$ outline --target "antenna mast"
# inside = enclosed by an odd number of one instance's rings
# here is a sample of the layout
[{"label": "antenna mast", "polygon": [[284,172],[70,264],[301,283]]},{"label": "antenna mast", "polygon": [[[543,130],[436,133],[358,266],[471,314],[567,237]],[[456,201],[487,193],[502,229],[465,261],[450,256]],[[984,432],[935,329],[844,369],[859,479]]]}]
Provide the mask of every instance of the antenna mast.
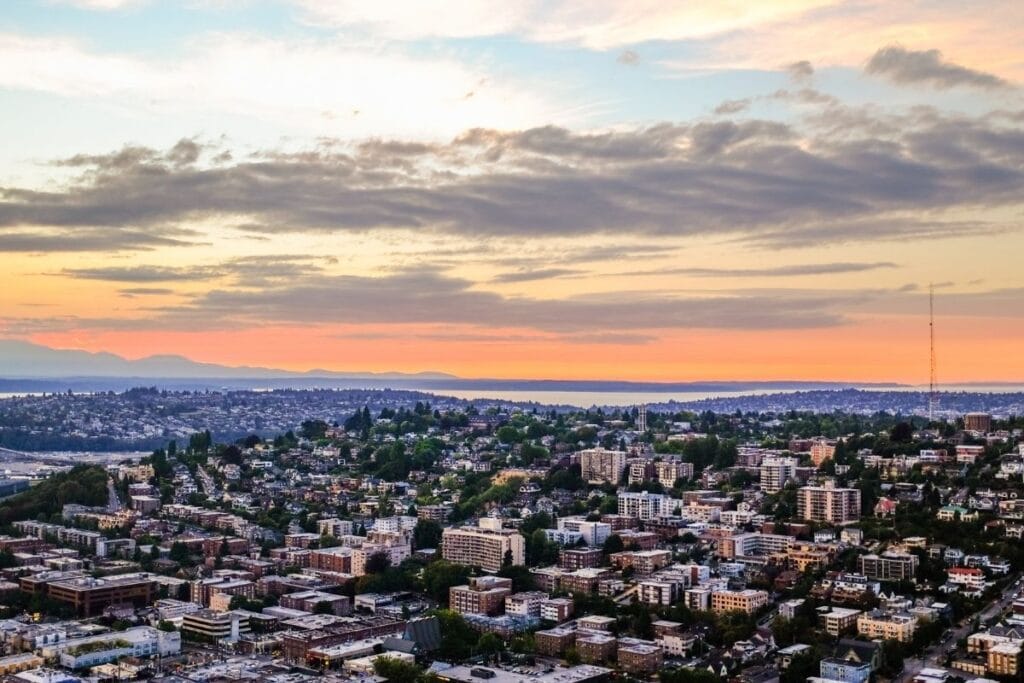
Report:
[{"label": "antenna mast", "polygon": [[935,416],[935,411],[938,405],[936,370],[937,365],[936,361],[934,327],[934,286],[930,282],[929,289],[929,326],[930,348],[930,372],[929,387],[928,410],[929,421],[933,421]]}]

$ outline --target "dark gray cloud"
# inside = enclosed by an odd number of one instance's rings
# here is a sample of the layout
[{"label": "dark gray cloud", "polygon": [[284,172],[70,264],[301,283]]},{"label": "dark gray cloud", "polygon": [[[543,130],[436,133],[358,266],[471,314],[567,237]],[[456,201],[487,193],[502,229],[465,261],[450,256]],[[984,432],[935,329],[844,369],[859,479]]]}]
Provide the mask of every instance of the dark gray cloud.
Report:
[{"label": "dark gray cloud", "polygon": [[718,105],[712,112],[717,115],[733,115],[748,110],[752,102],[751,98],[743,98],[741,99],[727,100]]},{"label": "dark gray cloud", "polygon": [[222,272],[214,268],[200,267],[177,267],[143,265],[139,266],[106,266],[86,268],[68,269],[62,270],[60,274],[80,279],[97,280],[111,282],[134,283],[159,283],[186,280],[204,280],[219,276]]},{"label": "dark gray cloud", "polygon": [[866,66],[866,73],[885,77],[898,84],[923,84],[942,89],[963,86],[988,89],[1007,87],[1009,82],[992,74],[972,69],[944,60],[939,50],[910,50],[897,45],[892,45],[880,49],[871,57]]},{"label": "dark gray cloud", "polygon": [[[189,162],[195,150],[187,143],[169,152],[128,148],[107,156],[77,157],[62,162],[82,168],[81,178],[63,189],[49,192],[0,187],[0,249],[34,251],[144,249],[199,240],[184,227],[192,219],[231,221],[245,215],[244,233],[261,237],[293,232],[412,230],[473,240],[566,237],[598,234],[656,238],[712,235],[784,246],[1015,230],[1016,224],[954,221],[943,215],[946,210],[986,215],[978,209],[1006,208],[1018,204],[1024,187],[1024,132],[1008,117],[953,117],[922,109],[896,120],[823,102],[825,112],[805,132],[771,121],[705,121],[690,125],[666,124],[631,130],[585,135],[552,126],[514,132],[471,130],[444,146],[380,140],[351,149],[333,142],[302,153],[266,152],[238,160]],[[307,266],[291,263],[292,275]]]},{"label": "dark gray cloud", "polygon": [[161,295],[166,295],[175,293],[175,290],[168,288],[144,287],[135,287],[133,288],[123,288],[118,290],[119,294],[126,297]]},{"label": "dark gray cloud", "polygon": [[320,258],[301,255],[281,255],[273,257],[261,256],[251,256],[235,258],[215,265],[177,266],[143,265],[131,266],[106,266],[65,269],[57,274],[73,278],[124,283],[156,283],[205,281],[229,278],[235,286],[254,288],[270,286],[277,282],[322,272],[324,264],[336,262],[334,258]]},{"label": "dark gray cloud", "polygon": [[491,281],[497,283],[515,283],[551,279],[581,274],[585,271],[575,269],[563,268],[542,268],[538,269],[530,269],[508,272],[497,275]]},{"label": "dark gray cloud", "polygon": [[[0,229],[0,252],[40,253],[63,252],[95,252],[128,250],[137,251],[148,251],[163,247],[189,246],[200,243],[194,231],[176,228],[165,228],[143,231],[122,227],[105,228],[92,226],[68,226],[64,229],[52,230],[26,229],[18,225],[8,230]],[[5,204],[0,200],[0,214]],[[0,199],[4,191],[0,189]]]},{"label": "dark gray cloud", "polygon": [[425,269],[413,269],[380,277],[315,275],[257,290],[233,288],[214,289],[180,306],[151,308],[152,316],[143,321],[126,321],[121,325],[164,326],[176,328],[186,325],[212,326],[278,323],[316,324],[331,323],[358,324],[455,324],[487,327],[524,328],[560,334],[588,334],[610,321],[623,330],[723,328],[727,329],[796,329],[839,325],[845,321],[839,311],[844,305],[865,300],[865,293],[811,292],[800,291],[788,296],[785,292],[724,294],[661,292],[615,292],[556,299],[506,296],[474,288],[474,282]]},{"label": "dark gray cloud", "polygon": [[806,60],[800,60],[786,66],[786,70],[792,80],[796,82],[804,82],[809,80],[813,77],[814,69],[810,61]]},{"label": "dark gray cloud", "polygon": [[897,264],[890,262],[835,262],[831,263],[797,264],[759,268],[708,268],[694,267],[668,268],[628,272],[623,275],[684,275],[698,277],[783,277],[864,272],[873,270],[897,268]]}]

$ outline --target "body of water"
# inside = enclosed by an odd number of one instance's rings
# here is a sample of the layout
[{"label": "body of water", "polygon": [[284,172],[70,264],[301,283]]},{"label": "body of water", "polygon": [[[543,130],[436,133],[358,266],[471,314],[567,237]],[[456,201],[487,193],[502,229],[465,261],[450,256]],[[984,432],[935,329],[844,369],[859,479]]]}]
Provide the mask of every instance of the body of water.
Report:
[{"label": "body of water", "polygon": [[[434,393],[469,400],[483,400],[490,399],[519,402],[533,402],[550,405],[566,405],[587,408],[593,406],[608,406],[623,407],[644,404],[666,403],[671,401],[688,402],[708,399],[795,393],[806,389],[754,389],[742,391],[646,392],[557,391],[533,390],[519,391],[515,390],[455,389],[437,389]],[[939,392],[1006,393],[1024,392],[1024,385],[952,385],[940,387]],[[883,391],[928,391],[928,386],[903,386],[888,388]],[[865,391],[880,390],[876,388],[865,387]]]}]

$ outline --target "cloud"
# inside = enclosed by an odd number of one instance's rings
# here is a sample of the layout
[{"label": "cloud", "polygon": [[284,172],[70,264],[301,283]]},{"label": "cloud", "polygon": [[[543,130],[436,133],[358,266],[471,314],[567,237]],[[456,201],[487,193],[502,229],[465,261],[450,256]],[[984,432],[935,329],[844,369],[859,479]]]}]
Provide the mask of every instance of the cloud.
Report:
[{"label": "cloud", "polygon": [[119,289],[118,292],[121,296],[127,297],[165,295],[174,294],[175,290],[168,288],[144,287],[134,287],[132,288],[127,288]]},{"label": "cloud", "polygon": [[545,268],[543,269],[513,271],[500,274],[494,277],[491,281],[497,283],[515,283],[551,279],[580,274],[585,271],[566,268]]},{"label": "cloud", "polygon": [[175,282],[196,282],[227,279],[237,286],[251,288],[270,286],[277,282],[322,272],[325,264],[334,260],[302,255],[277,255],[272,257],[266,256],[253,256],[237,257],[214,265],[178,266],[140,265],[134,266],[100,266],[96,267],[63,269],[59,275],[80,279],[139,284]]},{"label": "cloud", "polygon": [[798,83],[802,83],[811,79],[814,73],[814,69],[810,61],[806,60],[800,60],[787,65],[786,70],[791,80]]},{"label": "cloud", "polygon": [[[506,296],[478,289],[474,282],[426,269],[411,269],[377,277],[321,274],[284,281],[259,289],[217,288],[195,297],[182,305],[152,308],[145,319],[123,320],[114,327],[150,329],[201,329],[259,324],[441,324],[525,329],[562,334],[594,334],[595,320],[614,320],[617,327],[630,330],[675,329],[797,329],[834,326],[846,322],[838,310],[851,302],[860,302],[871,296],[860,293],[817,292],[719,293],[697,295],[668,292],[612,292],[551,299]],[[112,324],[105,320],[95,324],[102,327]]]},{"label": "cloud", "polygon": [[[141,231],[125,227],[108,228],[71,225],[53,230],[26,230],[19,227],[9,230],[0,230],[0,252],[38,253],[87,252],[150,251],[163,247],[178,247],[198,244],[195,231],[176,228],[163,228],[156,230]],[[5,202],[0,201],[0,213],[5,209]],[[16,220],[11,225],[16,226],[22,223]],[[0,187],[0,200],[5,195]]]},{"label": "cloud", "polygon": [[752,102],[751,98],[741,98],[743,99],[727,100],[718,105],[712,112],[717,115],[733,115],[747,110]]},{"label": "cloud", "polygon": [[111,266],[104,266],[61,270],[60,274],[79,279],[95,280],[111,282],[132,283],[153,283],[172,282],[184,280],[204,280],[214,278],[221,274],[219,270],[206,267],[179,267],[142,265],[125,267]]},{"label": "cloud", "polygon": [[101,11],[110,11],[124,9],[129,7],[141,5],[146,0],[48,0],[51,2],[56,2],[61,4],[70,5],[81,9]]},{"label": "cloud", "polygon": [[616,59],[618,63],[630,66],[634,66],[640,63],[640,57],[638,53],[632,50],[623,50]]},{"label": "cloud", "polygon": [[416,0],[398,0],[370,3],[353,0],[294,0],[311,23],[365,31],[378,37],[405,40],[513,35],[535,42],[570,44],[601,50],[650,41],[674,41],[704,38],[727,32],[744,30],[799,16],[808,10],[829,4],[828,0],[790,0],[780,3],[755,3],[727,0],[714,3],[668,3],[655,0],[638,0],[625,4],[611,0],[557,0],[553,1],[525,0],[503,4],[499,12],[485,0],[462,0],[443,14]]},{"label": "cloud", "polygon": [[[254,118],[298,131],[345,131],[348,136],[422,135],[424,121],[430,121],[433,134],[452,135],[485,121],[502,128],[519,128],[549,121],[576,103],[551,93],[549,101],[508,74],[496,77],[490,65],[460,60],[447,54],[435,56],[406,52],[406,46],[369,41],[286,38],[277,39],[238,33],[216,33],[191,36],[174,59],[98,48],[67,37],[33,36],[0,32],[0,63],[19,66],[0,70],[0,88],[53,94],[63,97],[101,100],[121,110],[152,116],[154,111],[165,117],[196,114]],[[190,150],[181,149],[182,159],[187,161]]]},{"label": "cloud", "polygon": [[890,262],[872,262],[868,263],[848,262],[826,263],[799,264],[761,268],[701,268],[697,267],[669,268],[627,272],[623,275],[684,275],[698,277],[724,277],[728,278],[759,277],[783,277],[854,273],[876,270],[897,268],[897,264]]},{"label": "cloud", "polygon": [[[576,132],[552,125],[512,132],[473,128],[448,142],[427,145],[397,139],[355,143],[330,140],[302,152],[268,150],[218,163],[179,143],[170,151],[132,147],[110,154],[64,159],[82,174],[62,189],[0,188],[0,246],[59,250],[148,248],[199,239],[189,226],[211,221],[254,235],[414,230],[420,240],[426,236],[514,239],[602,234],[649,238],[710,236],[783,246],[1001,232],[1020,228],[1007,210],[1019,205],[1024,183],[1024,131],[1006,118],[949,116],[924,108],[899,116],[877,115],[866,109],[847,109],[828,100],[803,129],[765,120],[714,120],[687,124],[673,123],[607,132]],[[293,274],[309,266],[291,262]]]},{"label": "cloud", "polygon": [[871,57],[864,70],[869,74],[882,76],[898,84],[923,84],[943,89],[961,86],[989,89],[1008,87],[1007,81],[992,74],[972,69],[943,60],[940,50],[910,50],[897,45],[892,45],[880,49]]}]

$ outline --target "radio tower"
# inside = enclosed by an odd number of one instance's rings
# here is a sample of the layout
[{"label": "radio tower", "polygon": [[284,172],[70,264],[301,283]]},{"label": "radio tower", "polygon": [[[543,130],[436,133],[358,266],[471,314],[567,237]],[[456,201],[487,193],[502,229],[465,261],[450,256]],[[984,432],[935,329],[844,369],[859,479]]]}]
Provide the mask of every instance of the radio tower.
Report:
[{"label": "radio tower", "polygon": [[929,325],[930,347],[930,374],[929,387],[928,410],[929,422],[933,421],[935,416],[935,411],[938,405],[936,370],[937,365],[936,361],[934,327],[934,287],[932,283],[929,286]]}]

